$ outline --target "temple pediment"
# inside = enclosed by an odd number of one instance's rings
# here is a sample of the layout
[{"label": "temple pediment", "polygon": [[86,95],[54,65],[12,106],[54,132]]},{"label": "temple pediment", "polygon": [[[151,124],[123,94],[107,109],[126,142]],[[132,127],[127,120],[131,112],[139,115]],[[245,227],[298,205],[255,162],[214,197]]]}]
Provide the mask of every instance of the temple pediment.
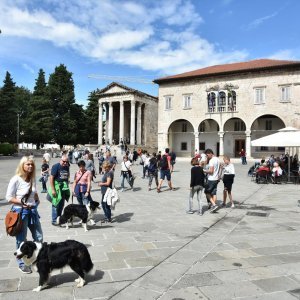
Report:
[{"label": "temple pediment", "polygon": [[128,92],[129,91],[117,85],[114,86],[110,87],[109,89],[104,92],[104,94],[107,94],[120,93]]}]

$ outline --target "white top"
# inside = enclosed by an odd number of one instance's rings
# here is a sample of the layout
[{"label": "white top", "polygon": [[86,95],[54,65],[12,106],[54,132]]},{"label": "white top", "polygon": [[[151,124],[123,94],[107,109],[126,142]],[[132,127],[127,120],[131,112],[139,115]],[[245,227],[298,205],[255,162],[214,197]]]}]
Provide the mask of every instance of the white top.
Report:
[{"label": "white top", "polygon": [[211,168],[213,165],[214,169],[213,174],[208,174],[208,180],[215,181],[215,180],[219,180],[219,173],[220,163],[218,158],[214,156],[210,159],[208,166],[209,164],[209,168]]},{"label": "white top", "polygon": [[46,153],[44,153],[43,157],[48,163],[51,159],[51,156],[47,151]]},{"label": "white top", "polygon": [[[23,196],[27,194],[29,190],[30,186],[30,182],[26,182],[24,179],[17,175],[16,175],[11,178],[11,179],[8,185],[6,196],[6,200],[9,201],[13,198],[15,198],[21,200]],[[34,196],[37,191],[36,188],[36,183],[34,182],[32,186],[32,191],[27,201],[27,204],[34,206],[35,205],[35,201]],[[13,205],[18,207],[22,207],[22,205],[20,204],[13,204]]]},{"label": "white top", "polygon": [[131,170],[131,166],[132,164],[128,159],[125,163],[124,160],[121,164],[121,171],[126,172],[128,172],[128,170]]},{"label": "white top", "polygon": [[150,162],[150,157],[148,156],[146,156],[144,162],[144,167],[149,166]]},{"label": "white top", "polygon": [[235,174],[235,169],[233,164],[231,163],[227,164],[229,165],[224,165],[223,169],[224,175],[227,174]]}]

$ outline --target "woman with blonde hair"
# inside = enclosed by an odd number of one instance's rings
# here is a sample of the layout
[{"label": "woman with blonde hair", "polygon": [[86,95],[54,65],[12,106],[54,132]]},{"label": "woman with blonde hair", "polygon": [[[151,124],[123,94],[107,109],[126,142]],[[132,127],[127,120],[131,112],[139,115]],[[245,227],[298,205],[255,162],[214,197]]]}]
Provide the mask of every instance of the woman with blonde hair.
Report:
[{"label": "woman with blonde hair", "polygon": [[111,217],[111,206],[107,204],[108,203],[103,201],[104,199],[105,194],[108,187],[112,189],[112,185],[114,177],[114,172],[110,169],[112,169],[112,166],[109,161],[104,161],[103,165],[102,166],[104,173],[104,174],[101,180],[98,184],[101,188],[102,199],[101,203],[105,216],[105,222],[112,222]]},{"label": "woman with blonde hair", "polygon": [[[41,225],[39,219],[40,217],[37,210],[39,199],[37,192],[35,176],[36,174],[36,169],[34,159],[25,155],[20,161],[16,170],[16,174],[11,178],[7,189],[6,198],[12,205],[12,211],[18,212],[22,212],[22,229],[16,236],[16,248],[18,249],[21,243],[26,240],[27,234],[27,228],[29,228],[31,232],[33,240],[37,242],[43,242],[43,235]],[[26,266],[21,259],[17,259],[18,266],[20,271],[27,274],[31,273],[30,267]]]},{"label": "woman with blonde hair", "polygon": [[230,158],[228,156],[224,155],[223,159],[224,163],[222,166],[223,180],[224,185],[223,196],[223,201],[222,206],[226,208],[226,204],[227,194],[229,198],[231,203],[231,208],[234,208],[234,204],[232,196],[232,187],[234,180],[235,174],[235,170],[234,165],[230,162]]}]

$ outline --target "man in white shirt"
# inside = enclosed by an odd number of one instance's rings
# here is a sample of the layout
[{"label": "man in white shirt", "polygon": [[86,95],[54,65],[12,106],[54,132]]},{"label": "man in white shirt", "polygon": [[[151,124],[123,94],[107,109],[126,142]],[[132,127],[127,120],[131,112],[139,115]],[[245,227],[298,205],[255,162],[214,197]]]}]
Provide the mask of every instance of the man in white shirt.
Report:
[{"label": "man in white shirt", "polygon": [[206,170],[204,170],[204,173],[208,174],[207,180],[207,187],[205,188],[205,192],[209,198],[212,205],[212,207],[211,212],[215,211],[218,207],[216,203],[217,199],[217,187],[220,177],[219,179],[220,164],[219,159],[216,157],[211,149],[207,149],[206,148],[205,153],[209,162],[208,165],[209,168]]}]

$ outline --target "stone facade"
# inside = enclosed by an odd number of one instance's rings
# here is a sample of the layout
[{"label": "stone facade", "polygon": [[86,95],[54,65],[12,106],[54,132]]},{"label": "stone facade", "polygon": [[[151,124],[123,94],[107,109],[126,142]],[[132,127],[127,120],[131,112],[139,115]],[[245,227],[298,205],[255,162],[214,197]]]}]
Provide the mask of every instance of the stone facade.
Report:
[{"label": "stone facade", "polygon": [[[119,144],[120,140],[128,141],[130,145],[134,145],[152,148],[157,148],[157,131],[158,99],[152,96],[114,82],[103,89],[99,91],[99,111],[98,134],[98,145],[102,144],[103,138],[106,142]],[[106,120],[105,128],[103,128],[103,120]]]},{"label": "stone facade", "polygon": [[212,148],[217,155],[228,155],[236,158],[241,148],[245,149],[248,157],[260,157],[271,151],[275,154],[284,152],[285,149],[268,149],[261,147],[251,147],[251,140],[276,132],[278,129],[289,126],[300,128],[300,62],[296,62],[294,67],[279,66],[275,68],[266,68],[236,72],[217,73],[207,76],[180,76],[155,80],[159,85],[158,128],[158,149],[162,150],[166,147],[172,148],[180,156],[191,156],[196,149]]}]

